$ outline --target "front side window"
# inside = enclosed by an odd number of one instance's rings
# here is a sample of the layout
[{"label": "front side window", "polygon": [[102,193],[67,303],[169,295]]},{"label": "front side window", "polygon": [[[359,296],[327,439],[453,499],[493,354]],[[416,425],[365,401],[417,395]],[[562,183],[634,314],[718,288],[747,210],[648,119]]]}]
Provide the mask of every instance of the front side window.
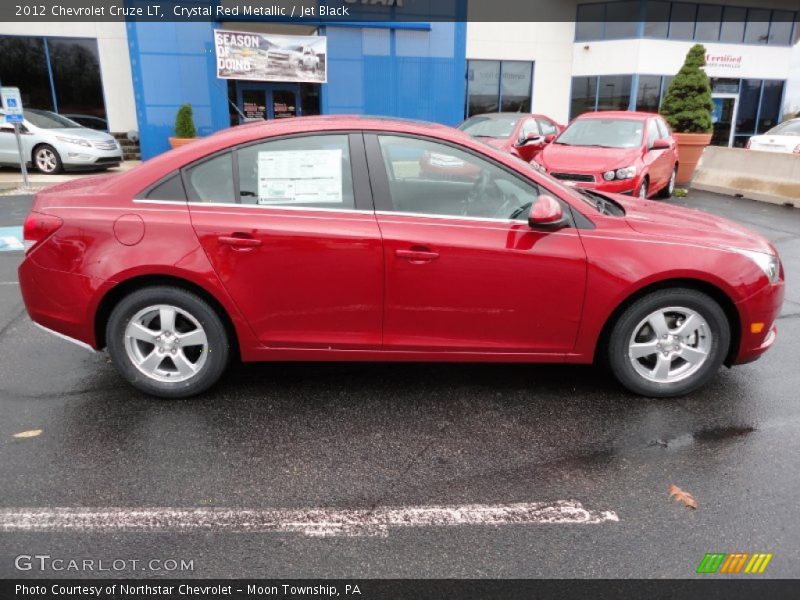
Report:
[{"label": "front side window", "polygon": [[414,138],[384,135],[379,137],[383,160],[386,167],[392,204],[395,212],[440,216],[526,220],[530,207],[540,194],[540,189],[535,183],[521,179],[487,160],[445,144]]},{"label": "front side window", "polygon": [[554,135],[558,133],[558,129],[555,124],[545,119],[540,119],[539,123],[542,135]]},{"label": "front side window", "polygon": [[539,125],[535,119],[526,119],[521,128],[520,133],[520,142],[524,142],[527,138],[529,134],[533,133],[537,135],[541,133]]},{"label": "front side window", "polygon": [[642,145],[644,122],[632,119],[616,119],[588,118],[581,120],[577,120],[564,130],[554,143],[573,146],[628,148],[636,147]]},{"label": "front side window", "polygon": [[791,120],[780,124],[767,132],[767,134],[771,135],[800,136],[800,120]]},{"label": "front side window", "polygon": [[269,141],[239,148],[237,152],[239,187],[239,202],[243,204],[257,204],[263,206],[350,209],[355,207],[348,135],[315,135]]},{"label": "front side window", "polygon": [[648,131],[647,146],[650,150],[654,145],[657,138],[658,140],[659,134],[658,129],[655,121],[651,120],[648,124]]}]

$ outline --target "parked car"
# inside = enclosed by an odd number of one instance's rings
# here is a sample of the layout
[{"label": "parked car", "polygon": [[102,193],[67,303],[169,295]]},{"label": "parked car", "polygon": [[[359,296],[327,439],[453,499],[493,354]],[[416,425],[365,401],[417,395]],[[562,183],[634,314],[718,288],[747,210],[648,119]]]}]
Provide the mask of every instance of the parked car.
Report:
[{"label": "parked car", "polygon": [[61,115],[75,122],[84,127],[101,131],[108,132],[108,124],[106,119],[92,115],[80,114],[63,114]]},{"label": "parked car", "polygon": [[[37,324],[94,350],[105,348],[122,376],[138,389],[161,397],[184,397],[204,391],[220,377],[231,357],[247,361],[411,361],[588,363],[605,358],[619,381],[635,393],[664,398],[688,393],[711,380],[720,366],[754,361],[773,344],[784,291],[784,272],[774,246],[760,235],[730,221],[698,211],[567,186],[502,151],[445,126],[379,118],[334,116],[291,119],[238,126],[161,155],[121,175],[93,177],[47,188],[37,194],[23,228],[26,253],[19,270],[20,289],[29,315]],[[480,171],[475,182],[428,179],[409,166],[426,152],[455,158]]]},{"label": "parked car", "polygon": [[620,111],[603,111],[581,114],[535,159],[546,172],[570,185],[593,190],[633,195],[640,198],[658,197],[667,198],[674,192],[678,163],[677,145],[667,124],[662,117],[651,113]]},{"label": "parked car", "polygon": [[[65,170],[81,170],[104,169],[119,166],[123,158],[122,150],[118,142],[109,134],[84,127],[65,117],[50,111],[31,109],[25,109],[24,114],[24,121],[21,125],[21,136],[24,156],[41,172],[47,174],[55,174]],[[1,123],[0,128],[0,166],[20,166],[19,153],[12,124]],[[4,120],[4,113],[0,109],[0,122]]]},{"label": "parked car", "polygon": [[800,154],[800,118],[795,118],[783,122],[769,130],[764,134],[751,137],[746,144],[748,149],[761,151]]},{"label": "parked car", "polygon": [[316,72],[320,66],[320,58],[312,48],[308,46],[297,45],[299,46],[269,48],[267,55],[268,60],[276,64],[286,65],[294,69],[299,69],[308,70]]},{"label": "parked car", "polygon": [[458,128],[468,134],[497,148],[519,157],[528,162],[536,157],[549,142],[553,140],[558,133],[563,130],[563,126],[545,115],[501,112],[476,115],[463,122]]}]

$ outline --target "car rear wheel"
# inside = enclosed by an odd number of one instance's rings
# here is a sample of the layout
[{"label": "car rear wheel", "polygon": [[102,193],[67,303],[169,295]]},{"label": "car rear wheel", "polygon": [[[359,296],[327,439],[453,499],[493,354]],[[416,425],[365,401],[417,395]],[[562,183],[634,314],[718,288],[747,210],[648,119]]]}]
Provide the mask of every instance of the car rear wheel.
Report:
[{"label": "car rear wheel", "polygon": [[218,380],[227,365],[229,353],[229,341],[223,323],[212,307],[197,295],[179,288],[160,286],[141,289],[127,296],[117,304],[110,316],[107,328],[107,347],[116,368],[134,387],[146,393],[165,398],[180,398],[195,395],[206,390]]},{"label": "car rear wheel", "polygon": [[670,178],[666,186],[659,191],[656,197],[663,199],[668,199],[672,197],[674,193],[676,185],[677,170],[678,168],[676,164],[671,174]]},{"label": "car rear wheel", "polygon": [[60,173],[63,169],[63,165],[60,157],[58,153],[52,146],[46,145],[41,145],[34,151],[34,162],[37,169],[41,172],[47,174],[55,174]]},{"label": "car rear wheel", "polygon": [[613,373],[622,385],[635,393],[651,397],[671,397],[687,394],[703,386],[714,376],[726,356],[730,342],[730,327],[726,316],[719,304],[706,294],[692,289],[674,288],[658,291],[641,298],[625,310],[613,327],[608,346],[608,360]]}]

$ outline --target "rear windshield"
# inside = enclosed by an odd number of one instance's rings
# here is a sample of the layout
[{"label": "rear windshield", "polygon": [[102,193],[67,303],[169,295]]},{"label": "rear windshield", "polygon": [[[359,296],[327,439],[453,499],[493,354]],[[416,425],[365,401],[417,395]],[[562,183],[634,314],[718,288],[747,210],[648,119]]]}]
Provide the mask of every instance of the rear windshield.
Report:
[{"label": "rear windshield", "polygon": [[520,116],[496,117],[490,117],[476,116],[469,119],[459,126],[459,129],[475,137],[506,138],[510,137],[520,119]]},{"label": "rear windshield", "polygon": [[796,136],[800,136],[800,120],[791,120],[780,124],[768,131],[766,135],[777,135]]},{"label": "rear windshield", "polygon": [[642,145],[644,126],[644,121],[628,119],[610,119],[590,118],[592,119],[576,120],[565,129],[554,143],[565,145],[617,148],[632,148]]}]

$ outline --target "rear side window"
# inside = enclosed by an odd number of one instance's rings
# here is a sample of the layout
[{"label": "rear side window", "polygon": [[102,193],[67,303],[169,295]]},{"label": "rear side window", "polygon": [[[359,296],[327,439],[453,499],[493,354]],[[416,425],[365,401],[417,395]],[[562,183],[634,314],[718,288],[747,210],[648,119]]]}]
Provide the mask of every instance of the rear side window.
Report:
[{"label": "rear side window", "polygon": [[189,167],[185,169],[189,200],[194,202],[211,203],[235,203],[232,161],[232,154],[228,152]]},{"label": "rear side window", "polygon": [[178,201],[185,202],[187,199],[181,178],[180,173],[175,173],[162,181],[147,192],[143,199],[151,200],[170,201]]},{"label": "rear side window", "polygon": [[239,148],[237,152],[240,203],[280,207],[324,208],[350,210],[355,208],[352,171],[348,135],[334,134],[307,136],[269,141]]}]

